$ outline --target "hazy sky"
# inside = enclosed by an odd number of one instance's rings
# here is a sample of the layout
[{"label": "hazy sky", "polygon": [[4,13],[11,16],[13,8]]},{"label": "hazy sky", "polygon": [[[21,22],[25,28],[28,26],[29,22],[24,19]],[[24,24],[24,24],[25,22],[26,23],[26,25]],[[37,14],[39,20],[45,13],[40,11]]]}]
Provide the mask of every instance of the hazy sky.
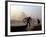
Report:
[{"label": "hazy sky", "polygon": [[[11,5],[11,16],[14,16],[16,19],[19,19],[19,17],[22,17],[22,13],[23,11],[26,16],[31,16],[33,18],[40,18],[41,20],[41,11],[42,7],[41,6],[37,6],[29,5]],[[13,18],[14,17],[12,17],[12,18]]]}]

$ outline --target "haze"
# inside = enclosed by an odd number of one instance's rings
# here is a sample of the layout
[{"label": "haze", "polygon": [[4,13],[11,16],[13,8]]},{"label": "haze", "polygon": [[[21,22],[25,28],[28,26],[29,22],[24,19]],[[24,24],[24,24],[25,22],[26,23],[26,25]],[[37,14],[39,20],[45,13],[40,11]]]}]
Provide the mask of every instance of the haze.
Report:
[{"label": "haze", "polygon": [[40,6],[28,5],[11,5],[11,19],[15,19],[18,20],[23,19],[21,18],[28,16],[26,17],[31,16],[32,18],[36,18],[37,20],[37,18],[41,19],[41,11],[42,7]]}]

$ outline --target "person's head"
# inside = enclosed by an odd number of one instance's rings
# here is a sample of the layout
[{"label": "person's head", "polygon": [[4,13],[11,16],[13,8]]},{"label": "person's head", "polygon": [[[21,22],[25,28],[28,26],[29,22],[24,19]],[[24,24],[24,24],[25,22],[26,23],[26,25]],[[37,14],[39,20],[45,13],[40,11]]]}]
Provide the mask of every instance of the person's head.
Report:
[{"label": "person's head", "polygon": [[33,19],[31,17],[27,17],[31,20]]}]

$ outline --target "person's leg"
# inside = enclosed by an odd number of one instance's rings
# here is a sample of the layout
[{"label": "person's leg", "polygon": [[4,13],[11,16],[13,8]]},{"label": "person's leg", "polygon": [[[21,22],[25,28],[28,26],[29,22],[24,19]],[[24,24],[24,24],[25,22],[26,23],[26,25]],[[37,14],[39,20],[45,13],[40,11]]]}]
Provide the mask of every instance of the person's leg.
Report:
[{"label": "person's leg", "polygon": [[26,30],[29,30],[29,25],[27,21],[27,23],[26,26],[27,24]]},{"label": "person's leg", "polygon": [[30,26],[30,21],[29,23],[29,28]]},{"label": "person's leg", "polygon": [[31,29],[31,25],[29,21],[29,31]]}]

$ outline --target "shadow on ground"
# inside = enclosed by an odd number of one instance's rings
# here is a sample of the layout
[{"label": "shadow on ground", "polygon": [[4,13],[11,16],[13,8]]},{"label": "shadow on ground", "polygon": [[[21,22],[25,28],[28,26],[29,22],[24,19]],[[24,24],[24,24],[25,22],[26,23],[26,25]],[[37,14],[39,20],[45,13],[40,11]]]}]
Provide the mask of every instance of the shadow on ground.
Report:
[{"label": "shadow on ground", "polygon": [[[27,25],[23,26],[11,26],[11,32],[17,32],[24,31],[28,31],[26,29]],[[33,30],[32,28],[31,31],[37,31],[42,30],[42,29],[41,25],[37,25],[39,26],[34,26]]]}]

